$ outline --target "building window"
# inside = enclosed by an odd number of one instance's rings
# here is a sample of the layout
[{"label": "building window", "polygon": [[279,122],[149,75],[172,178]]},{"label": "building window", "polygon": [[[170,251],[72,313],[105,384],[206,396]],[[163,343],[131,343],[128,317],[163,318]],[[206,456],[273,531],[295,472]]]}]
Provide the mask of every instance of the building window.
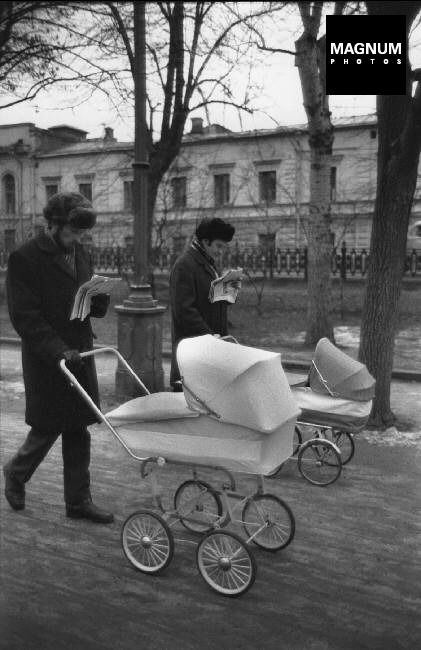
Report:
[{"label": "building window", "polygon": [[182,177],[175,177],[171,179],[172,203],[173,208],[182,208],[186,207],[187,199],[186,189],[187,187],[187,180],[184,176]]},{"label": "building window", "polygon": [[15,180],[13,174],[6,174],[3,178],[4,212],[5,210],[6,215],[16,215],[16,201]]},{"label": "building window", "polygon": [[46,194],[46,198],[47,202],[54,194],[58,193],[58,185],[56,184],[46,184],[45,187]]},{"label": "building window", "polygon": [[92,183],[80,183],[78,187],[79,187],[79,193],[81,194],[92,203]]},{"label": "building window", "polygon": [[337,168],[335,167],[331,167],[330,170],[330,200],[332,201],[336,201],[337,178]]},{"label": "building window", "polygon": [[230,200],[230,174],[218,174],[214,176],[214,201],[216,207],[223,206],[229,204]]},{"label": "building window", "polygon": [[268,204],[276,202],[276,171],[264,171],[259,173],[259,196],[260,202]]},{"label": "building window", "polygon": [[130,180],[129,181],[125,181],[123,182],[124,192],[124,210],[126,210],[132,212],[134,211],[133,194],[133,182],[134,181]]},{"label": "building window", "polygon": [[259,247],[264,250],[268,251],[269,250],[274,250],[275,248],[275,237],[276,237],[275,233],[266,233],[264,234],[260,234],[258,235],[259,241]]},{"label": "building window", "polygon": [[15,249],[16,241],[16,233],[15,229],[6,229],[4,232],[4,244],[6,252],[10,252]]}]

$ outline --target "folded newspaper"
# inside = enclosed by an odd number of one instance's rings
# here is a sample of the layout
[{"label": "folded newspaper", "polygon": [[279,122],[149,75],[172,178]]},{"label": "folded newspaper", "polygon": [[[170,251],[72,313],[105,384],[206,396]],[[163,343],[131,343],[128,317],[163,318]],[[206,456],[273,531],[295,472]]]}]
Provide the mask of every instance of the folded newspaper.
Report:
[{"label": "folded newspaper", "polygon": [[91,308],[91,302],[92,296],[99,294],[108,294],[117,283],[122,280],[119,278],[113,278],[97,275],[93,275],[91,279],[80,286],[76,294],[70,318],[70,320],[77,319],[84,320],[89,315]]},{"label": "folded newspaper", "polygon": [[241,267],[236,269],[230,269],[211,282],[209,297],[210,302],[213,303],[224,300],[230,303],[235,303],[241,286],[241,282],[243,271]]}]

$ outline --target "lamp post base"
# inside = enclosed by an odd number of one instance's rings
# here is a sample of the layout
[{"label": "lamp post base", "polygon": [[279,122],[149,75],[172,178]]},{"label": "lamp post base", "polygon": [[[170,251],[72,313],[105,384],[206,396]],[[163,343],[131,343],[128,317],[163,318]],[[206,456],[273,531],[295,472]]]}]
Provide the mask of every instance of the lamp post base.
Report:
[{"label": "lamp post base", "polygon": [[[165,310],[165,306],[159,306],[157,300],[152,298],[150,284],[139,284],[130,286],[130,295],[122,304],[115,307],[118,317],[118,349],[151,393],[164,390],[164,376],[162,364],[162,317]],[[141,390],[134,380],[123,367],[118,366],[116,373],[116,396],[120,399],[130,399],[142,394]]]}]

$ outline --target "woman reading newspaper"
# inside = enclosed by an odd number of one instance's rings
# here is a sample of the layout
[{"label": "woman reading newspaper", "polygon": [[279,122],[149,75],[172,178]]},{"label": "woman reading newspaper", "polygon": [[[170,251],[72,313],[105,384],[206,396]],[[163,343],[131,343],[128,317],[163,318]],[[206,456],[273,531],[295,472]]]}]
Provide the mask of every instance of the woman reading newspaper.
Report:
[{"label": "woman reading newspaper", "polygon": [[[98,390],[96,372],[92,357],[82,360],[79,352],[92,350],[93,336],[89,317],[70,319],[73,302],[79,286],[91,279],[92,271],[90,260],[80,241],[82,235],[94,226],[97,217],[90,203],[82,195],[74,193],[59,193],[50,198],[44,211],[48,226],[46,231],[26,242],[9,256],[7,287],[9,312],[12,323],[22,340],[22,359],[26,401],[26,421],[31,428],[25,441],[15,455],[4,467],[6,497],[12,509],[19,510],[25,508],[25,485],[57,439],[61,434],[66,512],[68,517],[82,518],[101,523],[111,523],[114,516],[92,504],[90,489],[90,435],[86,426],[95,422],[95,416],[59,369],[59,359],[66,359],[77,378],[94,401],[98,403]],[[110,300],[106,294],[92,296],[89,316],[100,317],[105,315]]]},{"label": "woman reading newspaper", "polygon": [[241,269],[233,270],[221,276],[217,269],[215,259],[226,250],[234,235],[236,229],[228,223],[218,218],[209,219],[204,218],[196,229],[194,237],[189,247],[175,262],[170,275],[170,298],[172,322],[172,360],[170,381],[174,391],[182,391],[180,375],[176,360],[176,348],[180,339],[208,334],[223,336],[227,335],[227,307],[229,302],[234,302],[237,295],[241,278]]}]

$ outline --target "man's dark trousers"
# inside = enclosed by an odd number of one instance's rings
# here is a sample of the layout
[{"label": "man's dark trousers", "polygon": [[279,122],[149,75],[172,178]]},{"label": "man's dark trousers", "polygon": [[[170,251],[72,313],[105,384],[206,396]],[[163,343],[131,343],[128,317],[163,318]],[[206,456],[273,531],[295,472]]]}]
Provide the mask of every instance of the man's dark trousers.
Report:
[{"label": "man's dark trousers", "polygon": [[[61,432],[62,442],[63,470],[64,478],[64,498],[67,505],[79,504],[86,500],[90,500],[90,476],[89,472],[90,456],[90,434],[86,427],[76,429]],[[32,427],[29,432],[25,441],[16,454],[7,465],[7,469],[11,477],[23,485],[27,482],[50,450],[60,434]]]}]

